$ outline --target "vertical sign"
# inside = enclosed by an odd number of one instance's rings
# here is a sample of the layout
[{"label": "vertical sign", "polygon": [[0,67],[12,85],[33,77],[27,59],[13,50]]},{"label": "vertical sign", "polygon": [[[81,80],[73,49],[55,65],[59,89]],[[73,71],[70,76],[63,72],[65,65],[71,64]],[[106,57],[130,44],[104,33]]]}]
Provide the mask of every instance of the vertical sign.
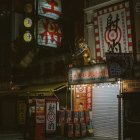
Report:
[{"label": "vertical sign", "polygon": [[46,132],[50,132],[49,133],[57,131],[56,130],[56,108],[57,110],[56,106],[57,108],[56,101],[54,100],[51,101],[47,100],[46,103]]},{"label": "vertical sign", "polygon": [[17,110],[18,122],[18,124],[23,125],[25,124],[26,112],[26,102],[24,101],[18,101],[17,104],[17,108],[18,106]]},{"label": "vertical sign", "polygon": [[87,108],[86,106],[87,110],[90,110],[91,112],[92,108],[92,84],[88,84],[90,85],[87,85]]},{"label": "vertical sign", "polygon": [[96,42],[95,40],[96,46],[96,54],[97,60],[106,60],[105,53],[132,53],[133,51],[132,45],[133,46],[132,42],[131,23],[130,11],[129,6],[129,2],[121,2],[123,3],[119,3],[96,11],[94,15],[94,20],[95,32]]},{"label": "vertical sign", "polygon": [[45,123],[45,99],[36,99],[36,123]]},{"label": "vertical sign", "polygon": [[84,85],[75,85],[75,87],[74,85],[75,89],[74,104],[74,110],[77,111],[82,111],[86,110],[86,86]]},{"label": "vertical sign", "polygon": [[73,86],[75,87],[74,102],[74,109],[75,111],[79,111],[92,110],[92,86],[91,84],[87,84],[85,85],[77,85]]}]

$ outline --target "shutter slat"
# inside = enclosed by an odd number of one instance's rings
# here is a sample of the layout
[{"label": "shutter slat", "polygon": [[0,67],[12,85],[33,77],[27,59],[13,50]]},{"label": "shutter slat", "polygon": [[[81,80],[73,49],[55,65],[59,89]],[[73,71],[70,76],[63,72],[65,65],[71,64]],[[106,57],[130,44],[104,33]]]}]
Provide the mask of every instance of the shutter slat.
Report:
[{"label": "shutter slat", "polygon": [[101,87],[100,83],[99,86],[100,88],[96,87],[93,88],[93,102],[92,102],[93,122],[94,136],[97,137],[102,137],[114,138],[118,138],[118,101],[117,96],[119,93],[119,87],[115,86],[116,87],[111,86],[111,83],[109,87],[108,88],[108,84],[104,84],[104,88],[101,88]]}]

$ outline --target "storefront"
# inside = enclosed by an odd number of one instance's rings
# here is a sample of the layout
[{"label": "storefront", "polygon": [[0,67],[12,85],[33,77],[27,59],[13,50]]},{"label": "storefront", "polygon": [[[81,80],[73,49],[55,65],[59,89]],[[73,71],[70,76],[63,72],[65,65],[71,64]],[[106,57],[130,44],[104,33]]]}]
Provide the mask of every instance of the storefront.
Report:
[{"label": "storefront", "polygon": [[114,139],[118,139],[119,135],[119,114],[119,110],[118,106],[119,104],[117,96],[118,95],[120,94],[120,82],[117,80],[113,79],[109,79],[108,75],[108,71],[106,65],[104,64],[93,64],[95,65],[78,68],[74,68],[70,69],[69,74],[69,82],[71,89],[71,91],[72,109],[80,111],[81,109],[90,111],[90,119],[93,130],[93,136],[96,137],[103,138],[107,138],[112,140]]}]

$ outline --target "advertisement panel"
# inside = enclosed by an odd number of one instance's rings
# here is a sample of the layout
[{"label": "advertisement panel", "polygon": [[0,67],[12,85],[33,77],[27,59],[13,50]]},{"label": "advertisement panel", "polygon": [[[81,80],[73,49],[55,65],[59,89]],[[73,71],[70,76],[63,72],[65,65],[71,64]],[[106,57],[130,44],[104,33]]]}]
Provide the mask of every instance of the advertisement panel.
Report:
[{"label": "advertisement panel", "polygon": [[61,29],[59,23],[55,22],[54,21],[43,18],[41,18],[38,22],[38,28],[37,41],[38,45],[43,46],[47,46],[56,48],[57,47],[60,45],[62,37],[62,34]]},{"label": "advertisement panel", "polygon": [[38,15],[40,15],[46,17],[51,18],[55,20],[57,20],[60,16],[62,11],[61,4],[61,0],[38,0]]},{"label": "advertisement panel", "polygon": [[[74,109],[75,111],[79,111],[79,113],[82,112],[80,113],[85,113],[82,111],[88,110],[92,110],[92,84],[89,84],[85,85],[75,85],[74,88]],[[84,120],[84,117],[83,118]]]}]

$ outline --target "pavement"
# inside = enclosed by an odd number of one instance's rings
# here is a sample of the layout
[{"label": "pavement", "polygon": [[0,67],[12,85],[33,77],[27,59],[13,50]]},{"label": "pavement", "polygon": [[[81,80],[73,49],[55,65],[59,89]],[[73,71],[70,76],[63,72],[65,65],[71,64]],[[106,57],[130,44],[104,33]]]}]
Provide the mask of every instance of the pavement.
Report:
[{"label": "pavement", "polygon": [[[51,138],[47,138],[44,140],[118,140],[116,139],[102,138],[96,138],[92,136],[90,137],[85,137],[71,138],[64,137],[58,136],[56,136]],[[7,133],[1,134],[0,132],[0,140],[25,140],[23,134],[19,133]]]}]

